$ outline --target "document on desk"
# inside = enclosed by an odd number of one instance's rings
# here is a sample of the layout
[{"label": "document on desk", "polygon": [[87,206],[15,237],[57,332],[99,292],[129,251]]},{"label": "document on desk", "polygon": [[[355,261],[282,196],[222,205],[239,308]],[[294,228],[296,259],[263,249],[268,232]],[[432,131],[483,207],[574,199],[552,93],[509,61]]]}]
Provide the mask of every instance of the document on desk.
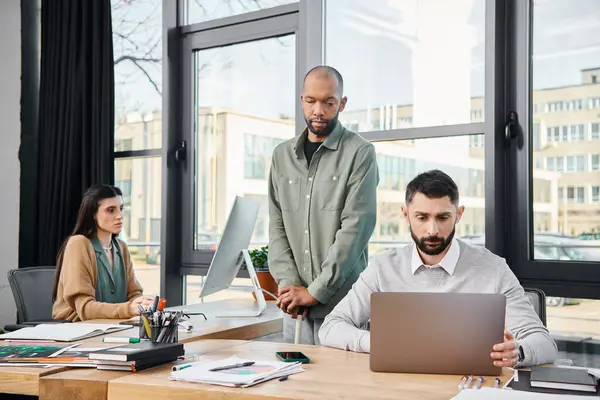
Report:
[{"label": "document on desk", "polygon": [[[298,373],[304,371],[300,363],[289,363],[273,361],[263,361],[242,359],[235,356],[230,358],[211,362],[197,362],[193,363],[187,368],[182,368],[176,371],[171,372],[169,379],[180,381],[212,384],[233,387],[248,387],[273,379]],[[252,364],[245,366],[238,366],[244,364]],[[220,369],[217,371],[210,371],[215,369]],[[228,369],[227,366],[233,366]]]},{"label": "document on desk", "polygon": [[42,340],[52,340],[60,342],[68,342],[86,339],[92,337],[116,332],[132,328],[128,325],[96,324],[74,323],[63,323],[61,324],[41,324],[31,327],[26,327],[15,331],[0,335],[0,339]]},{"label": "document on desk", "polygon": [[480,389],[463,389],[451,400],[479,400],[483,399],[488,400],[565,400],[580,400],[589,399],[589,396],[565,395],[530,392],[520,391],[508,389],[496,389],[484,387]]}]

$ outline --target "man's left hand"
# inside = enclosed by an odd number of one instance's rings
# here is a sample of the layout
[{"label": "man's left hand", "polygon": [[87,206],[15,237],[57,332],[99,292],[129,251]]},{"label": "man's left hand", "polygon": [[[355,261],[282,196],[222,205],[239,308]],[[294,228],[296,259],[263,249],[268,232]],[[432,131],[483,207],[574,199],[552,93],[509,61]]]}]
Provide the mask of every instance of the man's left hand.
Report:
[{"label": "man's left hand", "polygon": [[491,357],[494,361],[494,365],[498,367],[513,367],[517,364],[519,355],[519,351],[515,340],[513,335],[505,329],[504,334],[504,342],[497,344],[493,346],[493,352],[491,353]]},{"label": "man's left hand", "polygon": [[313,306],[319,302],[313,297],[312,297],[306,288],[302,286],[293,285],[291,286],[287,286],[279,290],[279,297],[276,303],[277,306],[287,313],[290,313],[300,306]]}]

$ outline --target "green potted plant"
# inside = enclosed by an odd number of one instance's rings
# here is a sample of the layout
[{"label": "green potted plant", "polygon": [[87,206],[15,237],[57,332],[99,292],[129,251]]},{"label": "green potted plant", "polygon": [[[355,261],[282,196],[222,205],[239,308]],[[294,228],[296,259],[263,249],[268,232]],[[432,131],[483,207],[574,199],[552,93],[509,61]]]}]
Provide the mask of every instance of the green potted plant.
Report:
[{"label": "green potted plant", "polygon": [[[265,290],[277,296],[278,286],[274,278],[270,273],[268,265],[268,245],[257,249],[250,250],[249,253],[254,269],[255,269],[260,286]],[[265,299],[268,301],[274,301],[275,299],[265,293]],[[246,268],[245,261],[242,267]],[[254,298],[256,298],[255,294],[253,293]]]}]

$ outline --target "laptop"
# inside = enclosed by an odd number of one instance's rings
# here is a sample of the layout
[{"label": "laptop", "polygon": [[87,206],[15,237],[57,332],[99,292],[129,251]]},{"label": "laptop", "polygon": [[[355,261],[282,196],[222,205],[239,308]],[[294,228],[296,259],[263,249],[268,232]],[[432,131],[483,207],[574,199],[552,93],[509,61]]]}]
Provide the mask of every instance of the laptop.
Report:
[{"label": "laptop", "polygon": [[371,294],[371,338],[370,369],[376,372],[389,372],[435,374],[477,375],[500,376],[503,368],[494,366],[490,355],[494,344],[502,343],[504,339],[506,297],[502,294],[440,293],[410,293],[378,292]]}]

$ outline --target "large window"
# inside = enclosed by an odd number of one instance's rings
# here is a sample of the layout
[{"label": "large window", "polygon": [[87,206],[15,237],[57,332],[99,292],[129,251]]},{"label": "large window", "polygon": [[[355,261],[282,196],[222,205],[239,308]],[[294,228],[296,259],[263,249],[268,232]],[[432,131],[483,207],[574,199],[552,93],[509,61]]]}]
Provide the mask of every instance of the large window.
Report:
[{"label": "large window", "polygon": [[[197,119],[195,137],[196,163],[195,196],[195,236],[209,235],[215,241],[221,234],[235,196],[255,195],[266,196],[271,155],[275,146],[295,135],[295,76],[294,71],[295,37],[291,35],[194,52],[195,80],[195,115]],[[195,249],[200,250],[206,245],[196,238]]]},{"label": "large window", "polygon": [[[485,1],[457,2],[442,0],[396,1],[352,0],[326,0],[326,63],[339,69],[345,80],[345,92],[350,100],[342,118],[347,122],[356,121],[351,127],[362,132],[480,122],[484,121],[484,86],[485,48],[484,41]],[[356,62],[358,54],[362,62]]]},{"label": "large window", "polygon": [[162,0],[111,0],[115,75],[115,151],[157,149],[162,147],[161,111],[162,105]]},{"label": "large window", "polygon": [[[595,49],[600,42],[595,34],[600,32],[600,27],[573,28],[563,29],[567,21],[584,21],[590,18],[600,18],[600,11],[593,2],[584,0],[575,1],[568,8],[558,0],[533,2],[533,47],[532,102],[541,106],[539,112],[535,113],[535,121],[546,127],[548,134],[538,138],[542,145],[532,155],[546,157],[546,168],[558,185],[565,188],[566,197],[553,204],[558,220],[553,230],[567,236],[577,236],[600,228],[600,215],[588,189],[592,185],[600,185],[600,175],[598,171],[598,154],[600,150],[600,142],[595,138],[599,118],[594,99],[600,95],[600,83],[592,77],[600,75],[600,55]],[[533,181],[533,190],[538,189],[539,181]]]},{"label": "large window", "polygon": [[[193,156],[189,161],[189,173],[184,176],[183,211],[189,217],[184,217],[184,236],[181,244],[183,263],[196,271],[206,271],[225,226],[233,202],[238,195],[254,199],[260,207],[250,247],[262,246],[268,244],[268,179],[274,147],[296,135],[297,78],[296,73],[296,48],[297,14],[287,15],[243,22],[235,26],[227,26],[192,32],[186,37],[182,57],[185,71],[189,71],[190,82],[184,84],[184,121],[190,121],[183,128]],[[185,276],[185,302],[191,303],[200,301],[198,296],[203,280],[202,276]],[[225,291],[208,297],[205,301],[214,301],[240,292]],[[252,40],[248,40],[247,31],[255,32]],[[249,282],[236,280],[236,284]]]},{"label": "large window", "polygon": [[[515,49],[515,81],[509,83],[517,94],[514,106],[520,116],[527,138],[523,147],[513,146],[515,161],[512,178],[517,189],[512,216],[512,267],[524,285],[542,288],[548,296],[548,326],[552,333],[591,337],[600,334],[600,302],[579,297],[598,297],[600,249],[600,211],[598,204],[600,181],[598,158],[600,151],[599,131],[600,63],[600,25],[587,22],[600,19],[600,9],[594,0],[576,0],[567,5],[561,0],[532,0],[529,7],[525,1],[517,9],[516,25],[521,36]],[[552,183],[549,193],[558,195],[540,208],[535,207],[536,195],[548,182]],[[532,33],[532,48],[527,48],[527,31]],[[542,172],[535,168],[536,159],[543,159]],[[545,182],[535,178],[536,171],[546,178]],[[542,128],[538,131],[530,129],[536,123]],[[530,92],[527,84],[518,84],[527,81],[531,84]]]},{"label": "large window", "polygon": [[117,159],[115,163],[115,185],[122,190],[124,203],[124,223],[123,230],[120,236],[127,244],[132,258],[136,275],[146,295],[159,295],[161,250],[160,245],[161,219],[161,158],[154,157],[152,158],[136,158],[132,159],[122,158]]},{"label": "large window", "polygon": [[482,246],[485,242],[485,222],[484,157],[480,148],[472,147],[472,143],[481,141],[483,135],[420,139],[412,141],[399,141],[379,142],[375,143],[380,174],[380,182],[378,188],[378,215],[377,224],[370,243],[370,251],[376,253],[389,250],[412,242],[408,223],[402,215],[401,206],[405,204],[405,187],[419,173],[438,168],[451,176],[459,188],[460,204],[465,206],[465,212],[461,221],[456,227],[456,237],[464,237]]},{"label": "large window", "polygon": [[125,209],[124,226],[121,238],[128,243],[137,277],[147,295],[157,295],[160,291],[161,238],[162,170],[161,150],[162,141],[162,0],[111,0],[115,80],[115,185],[122,190]]}]

